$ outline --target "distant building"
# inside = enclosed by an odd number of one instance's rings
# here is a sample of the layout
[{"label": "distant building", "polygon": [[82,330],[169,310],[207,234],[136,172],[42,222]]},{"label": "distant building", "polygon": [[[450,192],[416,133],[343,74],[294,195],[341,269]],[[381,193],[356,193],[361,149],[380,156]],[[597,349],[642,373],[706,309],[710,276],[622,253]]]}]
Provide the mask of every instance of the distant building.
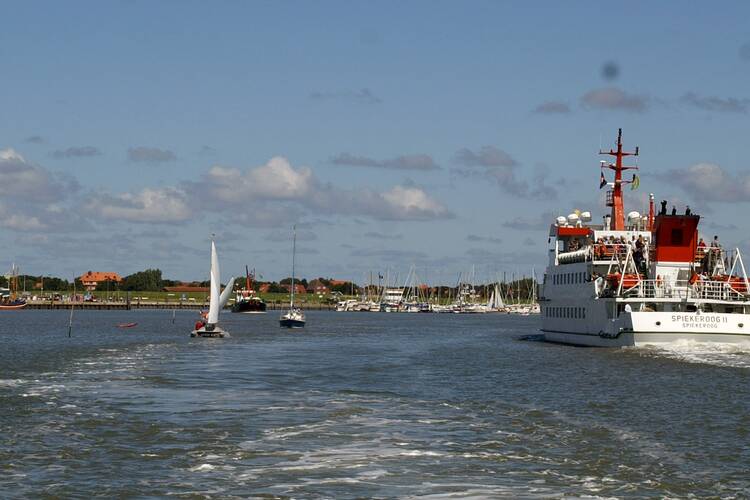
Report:
[{"label": "distant building", "polygon": [[386,288],[383,298],[386,303],[399,303],[402,301],[404,294],[404,288]]},{"label": "distant building", "polygon": [[89,291],[95,290],[98,284],[109,281],[110,282],[118,283],[122,282],[122,278],[117,273],[107,272],[95,272],[89,271],[78,278],[86,290]]},{"label": "distant building", "polygon": [[[294,285],[295,293],[296,294],[306,294],[307,290],[305,289],[304,285],[298,283]],[[284,287],[287,291],[291,292],[291,285],[289,284],[285,284]]]},{"label": "distant building", "polygon": [[322,295],[329,294],[330,290],[324,283],[317,279],[310,281],[308,287],[308,291],[315,294]]}]

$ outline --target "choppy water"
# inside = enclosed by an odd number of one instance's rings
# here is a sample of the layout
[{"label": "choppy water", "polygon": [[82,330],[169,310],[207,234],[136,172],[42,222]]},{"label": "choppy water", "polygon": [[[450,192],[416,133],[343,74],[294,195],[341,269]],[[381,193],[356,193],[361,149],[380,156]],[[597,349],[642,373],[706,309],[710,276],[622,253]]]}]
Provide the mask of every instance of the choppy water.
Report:
[{"label": "choppy water", "polygon": [[[588,496],[599,497],[687,496],[750,497],[750,348],[681,344],[669,348],[609,349],[574,348],[534,341],[539,319],[532,317],[309,312],[306,330],[279,330],[276,315],[223,315],[232,340],[188,339],[196,313],[180,312],[174,325],[167,311],[78,312],[72,339],[67,338],[66,311],[3,312],[0,324],[0,497],[170,496],[185,497],[353,498],[419,497],[438,498]],[[116,323],[138,320],[136,329],[118,330]]]}]

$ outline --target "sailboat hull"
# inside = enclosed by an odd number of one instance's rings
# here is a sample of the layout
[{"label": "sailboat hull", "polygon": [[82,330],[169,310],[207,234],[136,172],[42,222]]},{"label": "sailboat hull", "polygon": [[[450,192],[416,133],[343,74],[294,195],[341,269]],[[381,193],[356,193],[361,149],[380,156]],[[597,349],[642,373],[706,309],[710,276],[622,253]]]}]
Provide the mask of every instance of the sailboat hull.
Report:
[{"label": "sailboat hull", "polygon": [[229,332],[223,331],[219,326],[214,326],[213,330],[207,330],[205,326],[197,330],[193,330],[191,333],[191,337],[196,338],[196,337],[205,338],[229,338],[230,336]]},{"label": "sailboat hull", "polygon": [[26,307],[26,301],[21,303],[0,304],[0,310],[16,310],[21,309]]},{"label": "sailboat hull", "polygon": [[294,319],[290,319],[284,318],[285,319],[280,319],[280,326],[286,328],[303,328],[305,325],[305,321],[302,321]]}]

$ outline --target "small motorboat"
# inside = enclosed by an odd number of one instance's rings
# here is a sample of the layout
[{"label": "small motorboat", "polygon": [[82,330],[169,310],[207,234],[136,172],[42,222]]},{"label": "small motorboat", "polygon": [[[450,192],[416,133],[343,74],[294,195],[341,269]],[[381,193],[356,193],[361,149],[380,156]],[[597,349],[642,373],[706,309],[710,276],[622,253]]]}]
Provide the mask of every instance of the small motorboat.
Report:
[{"label": "small motorboat", "polygon": [[138,325],[138,323],[136,322],[131,322],[127,323],[121,323],[116,326],[119,328],[132,328]]}]

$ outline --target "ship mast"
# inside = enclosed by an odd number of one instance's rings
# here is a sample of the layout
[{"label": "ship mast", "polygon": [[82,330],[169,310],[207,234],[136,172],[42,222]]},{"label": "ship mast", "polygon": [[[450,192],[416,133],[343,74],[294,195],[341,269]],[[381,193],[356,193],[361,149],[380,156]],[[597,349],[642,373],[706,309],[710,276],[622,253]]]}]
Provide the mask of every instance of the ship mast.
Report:
[{"label": "ship mast", "polygon": [[615,179],[613,189],[607,192],[606,205],[612,208],[611,219],[612,217],[612,230],[621,231],[625,229],[625,222],[622,189],[622,185],[631,181],[622,181],[622,173],[624,170],[637,169],[637,167],[622,165],[622,159],[626,156],[638,156],[640,148],[636,147],[634,152],[624,152],[622,149],[622,128],[618,129],[617,150],[599,151],[599,154],[613,156],[616,158],[615,163],[603,164],[602,168],[606,167],[615,172]]}]

